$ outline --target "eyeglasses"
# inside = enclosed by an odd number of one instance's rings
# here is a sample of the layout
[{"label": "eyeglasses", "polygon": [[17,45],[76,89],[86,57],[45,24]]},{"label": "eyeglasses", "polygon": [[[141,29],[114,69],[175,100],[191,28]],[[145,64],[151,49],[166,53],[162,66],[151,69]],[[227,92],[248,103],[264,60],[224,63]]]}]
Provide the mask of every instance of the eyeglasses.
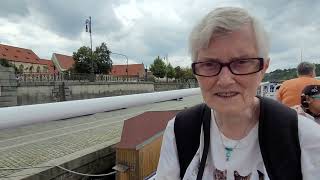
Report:
[{"label": "eyeglasses", "polygon": [[201,61],[192,63],[192,70],[195,75],[209,77],[216,76],[220,73],[222,68],[226,66],[230,71],[232,74],[237,75],[247,75],[255,73],[261,71],[263,68],[263,58],[246,58],[244,59],[239,59],[232,61],[228,63],[222,63],[215,60]]},{"label": "eyeglasses", "polygon": [[315,95],[311,96],[311,98],[316,99],[320,99],[320,93],[319,95]]}]

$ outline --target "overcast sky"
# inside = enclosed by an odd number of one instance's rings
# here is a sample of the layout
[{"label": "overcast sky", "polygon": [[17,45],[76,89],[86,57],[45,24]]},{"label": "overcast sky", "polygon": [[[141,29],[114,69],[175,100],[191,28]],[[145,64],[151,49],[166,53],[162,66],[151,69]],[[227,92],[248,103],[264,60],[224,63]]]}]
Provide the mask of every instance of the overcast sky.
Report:
[{"label": "overcast sky", "polygon": [[[320,1],[316,0],[144,0],[44,0],[1,0],[0,11],[0,43],[24,48],[31,49],[41,58],[51,59],[52,53],[58,53],[70,55],[82,46],[90,46],[89,33],[85,33],[85,21],[90,15],[92,18],[93,48],[105,41],[108,47],[112,52],[126,54],[129,58],[129,63],[143,63],[148,67],[158,55],[162,57],[168,56],[169,62],[174,66],[190,66],[190,56],[187,50],[187,40],[192,27],[206,14],[214,8],[224,6],[233,6],[244,7],[254,14],[261,20],[270,36],[271,46],[271,65],[269,71],[279,69],[295,67],[300,61],[301,51],[303,60],[320,63]],[[112,55],[114,64],[125,64],[124,57]]]}]

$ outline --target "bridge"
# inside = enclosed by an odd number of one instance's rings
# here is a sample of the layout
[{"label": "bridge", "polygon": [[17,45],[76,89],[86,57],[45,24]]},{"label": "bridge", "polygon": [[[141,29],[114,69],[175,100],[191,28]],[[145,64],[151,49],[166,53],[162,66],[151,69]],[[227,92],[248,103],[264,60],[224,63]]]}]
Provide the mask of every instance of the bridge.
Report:
[{"label": "bridge", "polygon": [[200,89],[190,89],[131,95],[102,98],[54,103],[34,105],[0,108],[0,179],[84,179],[89,177],[99,179],[114,179],[112,168],[115,162],[115,154],[113,146],[120,141],[124,121],[147,111],[157,111],[180,110],[202,102],[202,98],[200,95]]}]

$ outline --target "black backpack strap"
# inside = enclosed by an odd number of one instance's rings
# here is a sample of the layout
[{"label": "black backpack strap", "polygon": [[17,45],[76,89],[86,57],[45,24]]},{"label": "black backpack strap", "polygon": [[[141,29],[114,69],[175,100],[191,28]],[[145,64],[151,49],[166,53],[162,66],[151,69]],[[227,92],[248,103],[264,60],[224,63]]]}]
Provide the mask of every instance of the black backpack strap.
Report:
[{"label": "black backpack strap", "polygon": [[206,162],[209,149],[210,141],[210,130],[211,114],[211,110],[206,105],[204,108],[203,117],[202,115],[204,138],[204,147],[200,163],[199,170],[197,176],[197,180],[201,180],[202,178],[205,167]]},{"label": "black backpack strap", "polygon": [[301,163],[301,152],[298,133],[298,120],[296,111],[283,105],[280,103],[272,99],[259,97],[260,99],[260,106],[259,129],[259,143],[261,152],[266,169],[270,180],[283,180],[287,179],[294,180],[302,180]]},{"label": "black backpack strap", "polygon": [[[208,134],[207,133],[207,129],[208,127],[210,132],[210,127],[211,113],[210,109],[207,105],[203,104],[198,105],[194,106],[183,111],[177,114],[175,118],[174,130],[176,141],[178,156],[180,167],[180,176],[182,179],[184,175],[187,168],[191,162],[199,147],[200,143],[200,137],[202,121],[203,121],[205,116],[208,123],[204,123],[204,133]],[[201,161],[202,159],[206,160],[207,152],[204,151]],[[210,142],[210,139],[205,138],[205,142]],[[208,150],[209,144],[207,148]],[[200,172],[200,167],[199,170]]]}]

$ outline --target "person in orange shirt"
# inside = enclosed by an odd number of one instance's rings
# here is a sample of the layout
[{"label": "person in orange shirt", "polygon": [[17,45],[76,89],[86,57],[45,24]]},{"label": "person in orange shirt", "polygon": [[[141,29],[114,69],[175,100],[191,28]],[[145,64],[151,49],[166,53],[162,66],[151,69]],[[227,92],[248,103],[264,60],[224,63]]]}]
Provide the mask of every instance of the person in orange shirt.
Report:
[{"label": "person in orange shirt", "polygon": [[302,62],[298,65],[297,70],[297,72],[298,78],[293,79],[283,82],[280,88],[277,92],[277,100],[290,107],[297,105],[299,105],[301,101],[301,93],[304,88],[308,85],[320,85],[320,81],[316,79],[315,78],[316,74],[315,71],[315,65],[311,63],[307,62]]}]

